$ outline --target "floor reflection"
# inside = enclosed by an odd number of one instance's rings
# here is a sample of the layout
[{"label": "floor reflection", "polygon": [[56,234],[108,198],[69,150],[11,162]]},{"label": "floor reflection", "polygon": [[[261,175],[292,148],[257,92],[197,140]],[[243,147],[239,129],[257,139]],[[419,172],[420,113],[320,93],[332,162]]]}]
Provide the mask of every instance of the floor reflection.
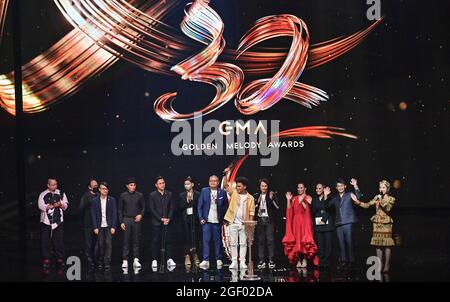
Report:
[{"label": "floor reflection", "polygon": [[[155,272],[151,268],[145,266],[142,268],[122,268],[118,266],[113,266],[107,271],[95,269],[84,269],[80,281],[89,282],[238,282],[248,281],[248,270],[229,269],[226,264],[222,269],[212,268],[207,270],[203,270],[196,267],[176,267],[173,271]],[[259,282],[362,282],[370,281],[364,276],[364,270],[340,271],[320,270],[316,268],[308,268],[284,267],[282,268],[255,270],[254,274],[260,279]],[[48,282],[61,282],[68,281],[65,270],[51,268],[41,272],[41,281]],[[390,275],[386,274],[380,274],[379,282],[390,282]]]}]

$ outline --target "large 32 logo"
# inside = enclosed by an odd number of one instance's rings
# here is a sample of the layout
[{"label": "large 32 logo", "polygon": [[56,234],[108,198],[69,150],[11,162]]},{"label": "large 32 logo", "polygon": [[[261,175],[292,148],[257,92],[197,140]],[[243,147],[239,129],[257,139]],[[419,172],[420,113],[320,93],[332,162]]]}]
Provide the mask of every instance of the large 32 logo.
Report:
[{"label": "large 32 logo", "polygon": [[[54,0],[57,7],[74,29],[52,46],[23,66],[23,108],[25,113],[35,113],[43,111],[62,99],[79,91],[85,83],[95,78],[119,61],[125,61],[151,72],[171,76],[180,75],[185,79],[207,83],[216,87],[216,96],[206,107],[195,111],[207,114],[219,108],[227,102],[234,99],[236,107],[241,113],[249,115],[269,108],[284,98],[310,108],[329,98],[324,91],[297,81],[304,70],[322,65],[340,56],[359,44],[380,22],[375,22],[366,29],[344,38],[333,39],[314,45],[309,45],[309,34],[306,25],[300,18],[292,15],[278,15],[262,18],[246,33],[237,49],[227,49],[222,34],[225,27],[220,17],[209,5],[208,0],[198,0],[188,5],[181,28],[185,36],[181,35],[177,29],[160,21],[179,5],[180,0],[107,0]],[[14,74],[10,72],[0,76],[0,106],[10,113],[15,115],[14,84]],[[192,119],[193,113],[183,114],[173,110],[172,103],[176,93],[162,95],[155,103],[154,108],[161,118],[171,120]],[[293,37],[290,49],[276,49],[266,48],[249,51],[251,47],[265,40],[281,36]],[[0,0],[0,34],[2,31],[8,7],[8,0]],[[244,75],[261,76],[260,80],[244,84]],[[207,46],[202,51],[192,55],[200,46],[192,40]],[[223,62],[217,61],[220,55]]]}]

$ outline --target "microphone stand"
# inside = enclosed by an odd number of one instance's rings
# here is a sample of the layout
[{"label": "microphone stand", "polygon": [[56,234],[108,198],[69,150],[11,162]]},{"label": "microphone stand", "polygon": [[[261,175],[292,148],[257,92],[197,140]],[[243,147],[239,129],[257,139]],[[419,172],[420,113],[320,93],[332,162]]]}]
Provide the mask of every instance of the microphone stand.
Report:
[{"label": "microphone stand", "polygon": [[195,254],[196,252],[196,246],[195,229],[195,218],[194,211],[193,202],[191,199],[192,206],[192,210],[191,221],[191,254]]},{"label": "microphone stand", "polygon": [[[166,243],[167,229],[167,225],[163,223],[162,228],[163,226],[163,229],[161,235],[161,240],[160,259],[160,268],[159,273],[164,273],[165,271],[165,261]],[[167,205],[164,205],[163,208],[163,218],[167,218]]]}]

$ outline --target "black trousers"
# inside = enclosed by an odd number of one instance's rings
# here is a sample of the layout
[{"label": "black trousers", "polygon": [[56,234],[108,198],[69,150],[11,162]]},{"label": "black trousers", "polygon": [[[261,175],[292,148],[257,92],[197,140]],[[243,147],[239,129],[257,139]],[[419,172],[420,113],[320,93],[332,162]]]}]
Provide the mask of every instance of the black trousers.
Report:
[{"label": "black trousers", "polygon": [[[152,227],[152,259],[160,261],[161,249],[161,241],[163,233],[164,227],[163,225],[155,226],[154,224]],[[166,230],[165,239],[165,246],[162,248],[165,248],[165,260],[171,258],[172,258],[172,237],[169,230],[169,226],[165,226]]]},{"label": "black trousers", "polygon": [[41,223],[40,225],[41,235],[41,254],[43,259],[51,259],[53,252],[56,258],[63,260],[64,258],[64,235],[63,222],[56,228],[52,232],[51,227],[52,226]]},{"label": "black trousers", "polygon": [[141,222],[135,222],[135,217],[124,217],[123,222],[125,225],[125,229],[123,239],[123,259],[128,261],[130,246],[130,240],[132,237],[133,253],[133,258],[139,258],[140,245],[141,227]]},{"label": "black trousers", "polygon": [[96,254],[98,249],[97,242],[97,235],[93,232],[92,227],[85,227],[84,229],[85,249],[85,254],[86,258],[90,265],[91,264],[92,264],[96,258]]},{"label": "black trousers", "polygon": [[199,225],[197,218],[193,215],[188,215],[185,217],[183,217],[183,222],[184,244],[184,254],[187,255],[193,252],[194,248],[198,255],[199,249],[199,242],[201,242],[201,233]]},{"label": "black trousers", "polygon": [[100,228],[99,230],[98,239],[99,257],[98,261],[99,263],[104,265],[105,266],[109,266],[111,262],[112,246],[112,237],[110,228]]},{"label": "black trousers", "polygon": [[330,265],[330,261],[332,250],[332,239],[333,231],[329,231],[321,232],[316,231],[315,233],[316,237],[316,242],[318,247],[318,251],[319,263],[322,266],[328,266]]},{"label": "black trousers", "polygon": [[260,261],[265,261],[265,247],[267,243],[268,259],[272,260],[274,256],[274,224],[265,219],[258,217],[256,228],[256,233],[258,245],[258,255]]}]

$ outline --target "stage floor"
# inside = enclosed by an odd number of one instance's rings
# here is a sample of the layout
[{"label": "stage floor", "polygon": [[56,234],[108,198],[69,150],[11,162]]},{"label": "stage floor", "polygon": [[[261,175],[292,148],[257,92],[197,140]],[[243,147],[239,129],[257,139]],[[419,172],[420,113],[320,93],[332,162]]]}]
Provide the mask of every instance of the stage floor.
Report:
[{"label": "stage floor", "polygon": [[[447,231],[450,227],[450,216],[443,212],[426,215],[422,212],[398,215],[395,232],[401,235],[401,245],[394,247],[390,274],[381,276],[381,281],[393,282],[450,281],[450,237]],[[151,258],[149,254],[151,234],[145,231],[150,227],[143,226],[141,250],[142,269],[136,274],[131,266],[126,274],[121,270],[121,239],[120,235],[113,239],[113,249],[112,266],[110,272],[97,271],[89,272],[83,258],[83,233],[77,216],[68,216],[65,220],[65,234],[66,256],[76,256],[81,258],[81,281],[105,282],[229,282],[241,280],[242,272],[228,270],[229,261],[225,261],[223,268],[219,270],[212,268],[205,271],[192,269],[187,271],[183,264],[183,246],[177,245],[174,259],[178,265],[173,272],[160,273],[151,271]],[[336,265],[338,253],[337,242],[334,242],[332,265],[329,272],[318,271],[311,267],[306,270],[292,267],[287,263],[281,248],[281,243],[276,245],[276,269],[255,270],[263,282],[369,282],[366,274],[369,266],[365,263],[369,257],[374,255],[375,251],[369,244],[371,233],[371,225],[360,223],[355,229],[355,253],[357,257],[356,266],[351,274],[342,273]],[[27,263],[20,262],[16,230],[13,221],[0,223],[0,281],[28,281],[37,282],[68,281],[65,272],[58,272],[53,269],[50,274],[43,274],[40,264],[39,229],[38,216],[28,218],[27,233]],[[283,231],[280,227],[275,239],[280,242]],[[360,217],[360,221],[369,221],[369,217]]]},{"label": "stage floor", "polygon": [[[232,270],[228,269],[228,265],[224,265],[222,269],[211,268],[206,270],[199,269],[194,267],[187,270],[184,266],[178,266],[173,271],[157,272],[152,271],[151,267],[144,265],[142,269],[138,270],[131,268],[127,269],[123,269],[117,265],[112,267],[110,271],[106,272],[101,270],[97,270],[90,271],[86,268],[82,269],[81,281],[94,282],[236,282],[247,281],[245,278],[246,270]],[[264,282],[345,282],[352,281],[356,282],[367,281],[363,273],[358,270],[348,274],[336,272],[326,272],[315,269],[285,268],[276,268],[274,269],[255,270],[255,274],[262,279],[255,281]],[[36,281],[53,282],[51,281],[61,282],[68,281],[65,272],[54,269],[48,274],[41,272],[38,276],[37,271],[30,273],[31,280]],[[390,276],[384,275],[382,281],[389,281]]]},{"label": "stage floor", "polygon": [[[292,267],[283,267],[272,269],[255,270],[255,274],[261,278],[260,282],[368,282],[372,281],[385,282],[399,282],[446,281],[450,281],[450,275],[448,271],[448,267],[442,267],[435,265],[417,265],[408,269],[404,267],[393,267],[392,271],[388,274],[381,274],[381,280],[369,280],[366,275],[367,267],[363,266],[356,267],[352,272],[341,272],[335,268],[330,271],[321,271],[313,268],[303,269]],[[85,282],[238,282],[245,281],[244,276],[246,272],[242,269],[241,271],[228,269],[228,264],[224,265],[222,269],[211,268],[207,270],[196,269],[196,268],[187,269],[183,266],[177,266],[173,271],[157,272],[152,271],[150,265],[144,264],[140,270],[136,270],[131,267],[127,270],[122,269],[119,265],[113,265],[109,271],[95,270],[89,271],[87,267],[82,267],[80,281]],[[68,282],[66,272],[55,269],[51,269],[49,273],[45,273],[36,265],[30,265],[27,274],[27,281],[40,282]]]}]

